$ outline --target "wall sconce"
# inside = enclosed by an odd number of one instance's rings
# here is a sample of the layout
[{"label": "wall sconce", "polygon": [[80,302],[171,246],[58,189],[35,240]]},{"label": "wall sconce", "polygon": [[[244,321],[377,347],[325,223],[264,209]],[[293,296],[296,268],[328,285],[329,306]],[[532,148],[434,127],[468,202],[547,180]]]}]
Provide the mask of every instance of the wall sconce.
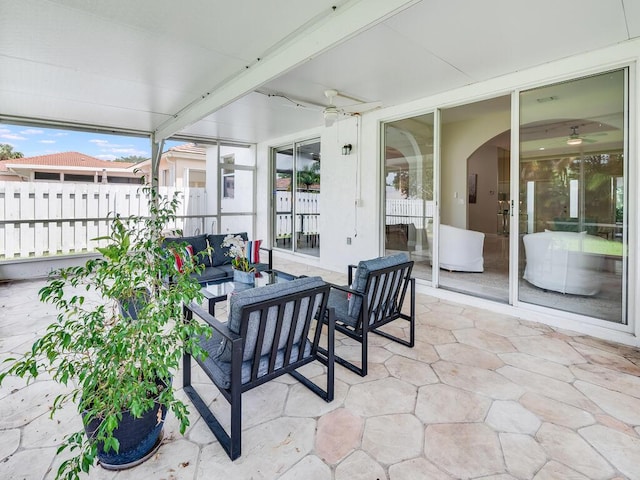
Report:
[{"label": "wall sconce", "polygon": [[352,150],[352,145],[350,144],[345,144],[342,148],[342,155],[350,155],[350,154]]}]

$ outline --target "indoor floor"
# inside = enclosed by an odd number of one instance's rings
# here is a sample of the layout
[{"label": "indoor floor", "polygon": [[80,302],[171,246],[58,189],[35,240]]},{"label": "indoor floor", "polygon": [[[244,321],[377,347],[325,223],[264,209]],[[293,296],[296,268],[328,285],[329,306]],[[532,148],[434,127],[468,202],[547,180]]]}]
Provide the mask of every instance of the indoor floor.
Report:
[{"label": "indoor floor", "polygon": [[[622,287],[622,276],[619,272],[622,267],[609,261],[605,270],[596,274],[601,277],[602,287],[596,295],[590,296],[565,294],[539,288],[522,279],[519,281],[520,300],[524,302],[620,323],[623,314],[621,297]],[[454,272],[440,269],[440,287],[503,303],[508,303],[509,297],[509,250],[508,237],[501,235],[486,235],[484,243],[483,253],[484,263],[484,273]],[[411,257],[415,261],[414,274],[416,278],[431,280],[432,270],[430,256],[412,253]],[[525,265],[524,260],[519,270],[521,277]]]}]

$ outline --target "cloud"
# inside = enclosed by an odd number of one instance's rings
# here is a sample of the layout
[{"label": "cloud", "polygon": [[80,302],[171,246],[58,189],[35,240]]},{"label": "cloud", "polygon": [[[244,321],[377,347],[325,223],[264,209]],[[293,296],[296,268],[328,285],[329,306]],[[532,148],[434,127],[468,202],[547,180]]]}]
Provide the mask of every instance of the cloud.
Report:
[{"label": "cloud", "polygon": [[16,134],[8,133],[6,134],[4,134],[0,135],[0,138],[11,140],[26,140],[26,138]]},{"label": "cloud", "polygon": [[59,132],[57,133],[48,135],[51,136],[58,137],[62,136],[66,136],[69,134],[66,132]]},{"label": "cloud", "polygon": [[122,157],[133,156],[149,157],[149,151],[138,149],[134,144],[122,143],[124,144],[114,143],[106,139],[92,139],[88,141],[96,146],[102,154],[100,155],[93,155],[98,158],[110,160]]},{"label": "cloud", "polygon": [[54,144],[57,142],[54,140],[40,140],[39,143],[48,144]]},{"label": "cloud", "polygon": [[39,135],[44,134],[44,131],[43,130],[35,129],[28,129],[20,131],[21,134],[26,135]]}]

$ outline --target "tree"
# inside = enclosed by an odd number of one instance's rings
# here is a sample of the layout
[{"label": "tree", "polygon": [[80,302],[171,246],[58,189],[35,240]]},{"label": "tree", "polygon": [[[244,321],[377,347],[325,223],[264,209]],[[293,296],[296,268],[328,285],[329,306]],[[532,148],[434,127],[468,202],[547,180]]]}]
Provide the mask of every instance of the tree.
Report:
[{"label": "tree", "polygon": [[4,160],[20,158],[24,157],[23,153],[15,151],[13,151],[13,146],[9,144],[0,144],[0,160]]},{"label": "tree", "polygon": [[433,164],[428,156],[422,161],[421,176],[421,180],[414,166],[407,165],[405,168],[398,170],[393,170],[394,176],[392,182],[392,186],[399,191],[404,198],[417,198],[429,201],[433,199]]},{"label": "tree", "polygon": [[320,183],[320,162],[314,162],[313,164],[306,166],[300,171],[297,174],[297,178],[298,184],[304,184],[308,191],[312,185]]},{"label": "tree", "polygon": [[128,155],[130,156],[126,156],[115,159],[114,162],[122,162],[133,163],[137,163],[148,160],[148,158],[136,155]]}]

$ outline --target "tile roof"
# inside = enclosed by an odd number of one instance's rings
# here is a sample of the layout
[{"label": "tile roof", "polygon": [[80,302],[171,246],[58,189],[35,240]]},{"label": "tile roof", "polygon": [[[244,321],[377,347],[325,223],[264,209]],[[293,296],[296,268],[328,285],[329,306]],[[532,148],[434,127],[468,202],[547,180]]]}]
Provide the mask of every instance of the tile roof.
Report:
[{"label": "tile roof", "polygon": [[135,164],[128,162],[117,162],[102,160],[83,153],[75,152],[62,152],[53,154],[31,157],[27,157],[15,159],[11,159],[0,161],[0,170],[6,170],[6,165],[10,164],[55,166],[88,167],[99,169],[108,168],[128,168]]},{"label": "tile roof", "polygon": [[186,143],[169,148],[168,151],[175,152],[185,153],[200,154],[206,154],[206,149],[193,143]]}]

